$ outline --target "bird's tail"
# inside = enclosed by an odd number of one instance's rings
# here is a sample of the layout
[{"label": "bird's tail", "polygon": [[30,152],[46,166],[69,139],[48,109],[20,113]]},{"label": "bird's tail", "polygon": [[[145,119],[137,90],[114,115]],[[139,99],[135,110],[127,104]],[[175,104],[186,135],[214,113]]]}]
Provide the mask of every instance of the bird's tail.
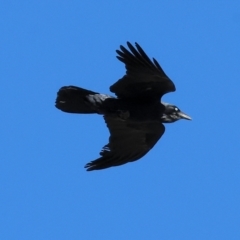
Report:
[{"label": "bird's tail", "polygon": [[55,104],[56,108],[57,108],[65,112],[72,113],[80,113],[84,114],[97,113],[91,106],[88,102],[86,97],[90,95],[94,95],[99,93],[97,93],[92,91],[77,87],[73,86],[65,86],[61,88],[60,88],[57,94],[57,96]]}]

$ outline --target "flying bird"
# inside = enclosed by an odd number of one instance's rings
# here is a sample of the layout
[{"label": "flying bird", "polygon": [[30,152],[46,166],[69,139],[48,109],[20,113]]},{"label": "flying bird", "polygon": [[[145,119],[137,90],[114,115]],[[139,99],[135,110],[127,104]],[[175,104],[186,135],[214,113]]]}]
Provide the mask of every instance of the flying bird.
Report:
[{"label": "flying bird", "polygon": [[56,108],[68,113],[87,114],[102,114],[110,133],[109,142],[102,148],[99,158],[90,162],[85,165],[86,171],[98,170],[121,165],[135,161],[141,158],[151,150],[164,133],[165,129],[163,123],[171,123],[181,119],[192,120],[189,116],[184,113],[176,106],[161,101],[162,96],[167,93],[176,91],[175,85],[165,73],[155,58],[152,62],[139,44],[135,43],[135,48],[131,43],[127,42],[128,49],[121,45],[119,50],[116,50],[118,59],[125,64],[126,71],[125,75],[110,87],[110,91],[116,95],[116,97],[88,90],[74,86],[65,86],[59,89],[55,104]]}]

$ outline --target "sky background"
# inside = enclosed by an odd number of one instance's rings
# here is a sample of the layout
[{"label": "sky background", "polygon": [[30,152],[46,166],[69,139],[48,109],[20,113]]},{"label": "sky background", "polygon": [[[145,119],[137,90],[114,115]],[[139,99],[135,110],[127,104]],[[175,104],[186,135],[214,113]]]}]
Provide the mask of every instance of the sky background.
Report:
[{"label": "sky background", "polygon": [[[240,81],[239,77],[240,51],[240,1],[140,1],[136,0],[108,1],[71,0],[9,1],[0,2],[0,107],[1,113],[0,136],[0,239],[7,240],[55,240],[79,239],[90,240],[94,239],[115,240],[131,239],[170,240],[210,240],[215,239],[240,240],[240,130],[239,126],[240,110]],[[181,121],[167,125],[165,134],[157,144],[143,159],[123,166],[100,171],[86,172],[83,166],[91,160],[98,158],[100,150],[108,141],[109,133],[101,116],[96,115],[74,115],[61,112],[54,107],[56,93],[61,86],[75,85],[95,91],[110,94],[109,86],[122,77],[125,72],[124,65],[115,58],[115,51],[121,43],[126,46],[126,41],[138,42],[149,56],[157,59],[166,73],[175,83],[177,91],[164,96],[164,101],[173,103],[192,117],[193,121]]]}]

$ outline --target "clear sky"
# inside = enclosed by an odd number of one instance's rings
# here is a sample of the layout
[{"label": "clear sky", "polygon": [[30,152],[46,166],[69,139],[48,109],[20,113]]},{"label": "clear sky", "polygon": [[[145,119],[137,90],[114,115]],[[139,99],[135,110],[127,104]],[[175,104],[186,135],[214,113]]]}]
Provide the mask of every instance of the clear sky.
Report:
[{"label": "clear sky", "polygon": [[[53,0],[29,1],[25,0],[19,1],[10,0],[0,2],[0,106],[1,113],[0,136],[1,141],[0,160],[0,240],[60,240],[77,239],[90,240],[94,239],[115,240],[135,239],[166,240],[240,240],[240,129],[239,125],[240,111],[240,71],[240,1],[139,1],[135,0],[105,1],[73,0],[69,1]],[[121,43],[126,46],[126,41],[138,42],[149,56],[157,59],[166,73],[175,83],[177,91],[164,96],[163,100],[174,104],[192,117],[193,121],[181,121],[167,125],[165,134],[153,149],[143,159],[123,166],[100,171],[86,172],[83,166],[89,161],[98,158],[100,150],[108,141],[109,133],[101,116],[97,115],[73,115],[61,112],[54,107],[56,93],[62,85],[75,85],[95,91],[110,94],[109,86],[122,77],[125,72],[124,65],[115,58],[115,51]]]}]

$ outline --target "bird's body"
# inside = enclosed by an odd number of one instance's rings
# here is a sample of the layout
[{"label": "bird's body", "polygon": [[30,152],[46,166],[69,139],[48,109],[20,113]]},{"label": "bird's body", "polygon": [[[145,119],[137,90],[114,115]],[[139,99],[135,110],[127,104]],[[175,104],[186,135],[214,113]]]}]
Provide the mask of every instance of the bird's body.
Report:
[{"label": "bird's body", "polygon": [[87,114],[95,113],[103,115],[110,132],[109,143],[104,147],[100,153],[101,157],[89,163],[85,166],[88,171],[93,170],[97,170],[120,165],[137,160],[142,157],[153,147],[163,134],[165,130],[163,123],[173,122],[182,118],[191,119],[187,115],[181,112],[176,106],[164,103],[160,101],[162,96],[168,92],[175,91],[175,87],[172,81],[166,75],[156,60],[151,61],[147,56],[140,46],[136,43],[136,49],[129,43],[127,43],[131,52],[122,46],[120,46],[121,51],[117,50],[118,56],[117,57],[120,61],[124,62],[127,70],[126,75],[110,87],[110,90],[115,93],[117,97],[99,93],[73,86],[62,87],[58,92],[56,103],[56,107],[65,112]]}]

